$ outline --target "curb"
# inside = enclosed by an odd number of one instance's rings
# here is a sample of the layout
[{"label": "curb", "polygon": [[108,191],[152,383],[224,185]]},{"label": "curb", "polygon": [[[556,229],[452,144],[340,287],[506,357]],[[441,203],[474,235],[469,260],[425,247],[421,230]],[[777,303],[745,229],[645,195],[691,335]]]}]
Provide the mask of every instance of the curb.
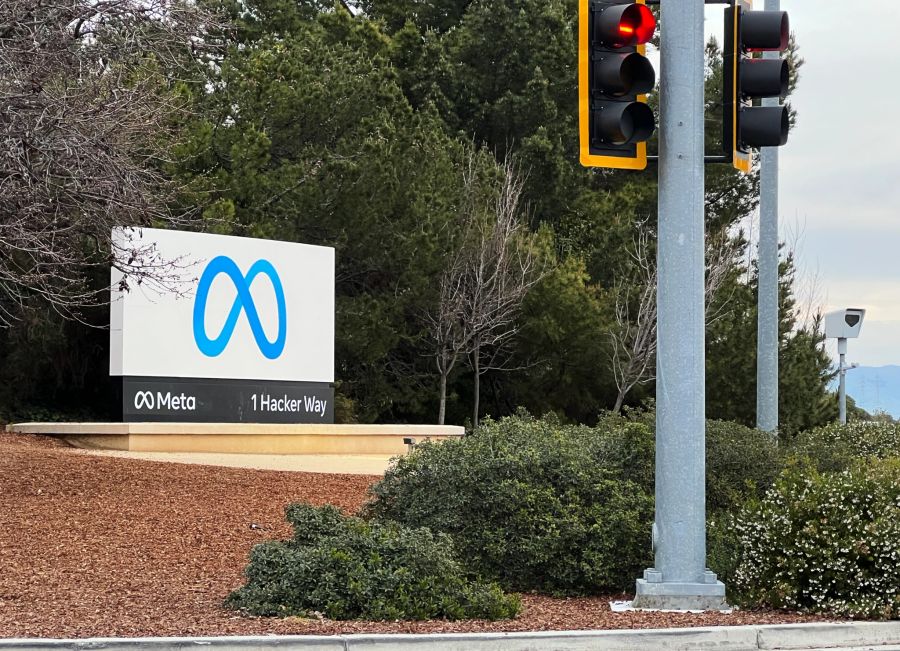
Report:
[{"label": "curb", "polygon": [[900,645],[900,621],[890,622],[850,622],[830,624],[798,624],[778,626],[759,626],[758,650],[792,650],[826,648],[848,648],[873,646]]},{"label": "curb", "polygon": [[330,636],[269,636],[106,638],[66,639],[0,639],[0,651],[125,651],[174,649],[179,650],[242,651],[256,650],[301,651],[386,651],[396,649],[407,651],[659,651],[700,651],[714,649],[718,651],[790,651],[799,650],[820,651],[826,649],[900,651],[900,621],[826,624],[806,624],[635,630],[442,634],[361,634]]}]

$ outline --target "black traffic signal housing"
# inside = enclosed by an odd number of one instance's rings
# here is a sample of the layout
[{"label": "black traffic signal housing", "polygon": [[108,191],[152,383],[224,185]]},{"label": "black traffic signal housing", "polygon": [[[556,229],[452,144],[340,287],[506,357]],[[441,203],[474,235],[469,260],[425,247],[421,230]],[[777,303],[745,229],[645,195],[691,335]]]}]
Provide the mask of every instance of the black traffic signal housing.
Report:
[{"label": "black traffic signal housing", "polygon": [[655,86],[655,70],[645,55],[645,44],[651,40],[656,30],[656,19],[643,0],[579,0],[579,135],[581,164],[588,167],[644,169],[647,163],[646,142],[655,130],[655,118],[646,101],[646,95]]},{"label": "black traffic signal housing", "polygon": [[789,15],[782,11],[752,11],[747,0],[736,0],[734,5],[725,10],[724,91],[723,147],[726,153],[731,155],[734,167],[749,173],[751,162],[751,150],[761,147],[781,146],[787,143],[789,127],[789,112],[786,106],[754,106],[754,100],[783,97],[787,95],[789,82],[789,64],[784,58],[753,58],[754,53],[769,51],[783,52],[787,48],[789,39]]}]

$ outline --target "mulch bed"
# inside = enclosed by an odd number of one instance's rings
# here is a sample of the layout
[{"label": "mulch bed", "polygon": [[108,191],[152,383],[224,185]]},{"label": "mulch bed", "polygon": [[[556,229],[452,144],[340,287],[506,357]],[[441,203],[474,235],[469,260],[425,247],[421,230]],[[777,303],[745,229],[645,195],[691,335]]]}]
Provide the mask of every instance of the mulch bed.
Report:
[{"label": "mulch bed", "polygon": [[612,613],[607,605],[611,597],[561,599],[523,594],[523,612],[515,621],[343,622],[320,620],[247,618],[220,607],[225,596],[240,584],[250,548],[261,540],[289,537],[290,529],[283,519],[283,507],[290,502],[330,503],[353,513],[365,500],[367,487],[377,477],[266,471],[154,462],[88,455],[46,437],[0,434],[0,637],[67,637],[310,634],[569,630],[709,626],[815,621],[814,617],[772,612],[736,612],[732,614]]}]

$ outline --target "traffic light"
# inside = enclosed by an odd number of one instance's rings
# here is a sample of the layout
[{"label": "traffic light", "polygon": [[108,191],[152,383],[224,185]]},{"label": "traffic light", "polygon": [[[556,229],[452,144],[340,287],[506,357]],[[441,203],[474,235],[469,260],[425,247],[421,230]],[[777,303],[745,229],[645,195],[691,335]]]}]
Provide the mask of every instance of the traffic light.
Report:
[{"label": "traffic light", "polygon": [[655,86],[655,70],[645,55],[645,44],[651,40],[656,30],[656,19],[643,0],[579,0],[579,132],[581,164],[588,167],[644,169],[647,163],[646,142],[655,130],[655,117],[646,102],[646,94]]},{"label": "traffic light", "polygon": [[724,123],[723,143],[726,154],[731,154],[734,166],[746,172],[750,170],[752,148],[782,146],[787,142],[789,126],[789,112],[786,106],[759,106],[758,99],[783,97],[788,93],[789,77],[789,65],[785,59],[753,58],[754,53],[769,51],[783,52],[788,47],[789,33],[788,13],[780,11],[752,11],[747,0],[738,0],[725,13],[724,88]]}]

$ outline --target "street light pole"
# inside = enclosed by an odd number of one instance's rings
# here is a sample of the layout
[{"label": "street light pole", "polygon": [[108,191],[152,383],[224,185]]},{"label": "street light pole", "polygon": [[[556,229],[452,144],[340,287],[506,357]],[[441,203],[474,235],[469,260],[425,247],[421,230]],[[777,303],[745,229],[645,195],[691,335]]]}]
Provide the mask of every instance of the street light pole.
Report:
[{"label": "street light pole", "polygon": [[636,586],[635,608],[666,609],[725,609],[725,587],[706,566],[705,457],[705,314],[704,291],[705,254],[704,207],[704,0],[675,0],[662,3],[660,112],[657,370],[656,497],[656,520],[653,527],[655,566],[646,570]]}]

